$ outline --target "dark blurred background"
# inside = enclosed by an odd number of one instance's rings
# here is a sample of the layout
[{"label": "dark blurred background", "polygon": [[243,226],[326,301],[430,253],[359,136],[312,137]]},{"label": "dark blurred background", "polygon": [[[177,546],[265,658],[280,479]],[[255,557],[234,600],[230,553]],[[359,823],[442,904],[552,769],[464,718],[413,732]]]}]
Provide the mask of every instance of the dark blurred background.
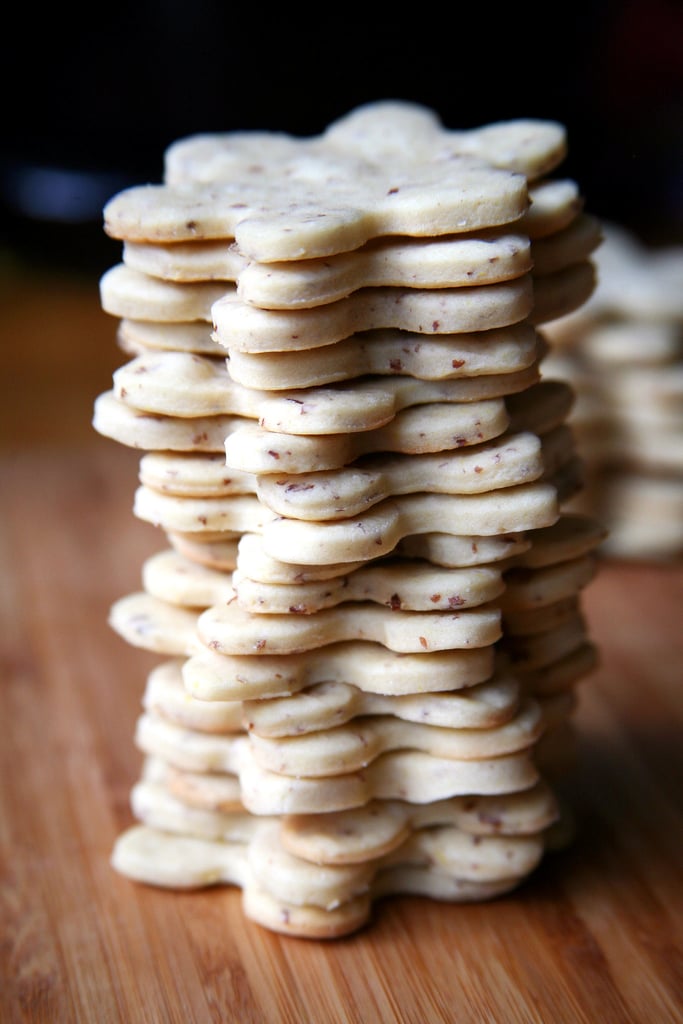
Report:
[{"label": "dark blurred background", "polygon": [[436,109],[447,127],[464,128],[517,116],[562,120],[569,133],[570,154],[562,173],[579,181],[590,211],[624,225],[652,244],[683,241],[683,4],[669,0],[559,5],[508,4],[450,5],[444,14],[414,4],[355,10],[326,5],[307,9],[224,4],[209,0],[141,0],[91,9],[57,5],[47,11],[13,9],[16,24],[5,31],[4,108],[0,170],[1,255],[10,260],[100,273],[119,258],[119,246],[103,237],[101,211],[106,199],[125,186],[161,180],[163,149],[175,139],[194,132],[254,128],[313,135],[357,104],[386,97],[416,100]]}]

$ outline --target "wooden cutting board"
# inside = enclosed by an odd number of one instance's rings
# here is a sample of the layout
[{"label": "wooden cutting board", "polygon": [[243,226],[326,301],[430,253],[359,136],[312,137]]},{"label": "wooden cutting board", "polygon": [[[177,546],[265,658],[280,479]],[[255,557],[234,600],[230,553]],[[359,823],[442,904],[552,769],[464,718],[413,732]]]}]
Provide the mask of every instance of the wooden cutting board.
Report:
[{"label": "wooden cutting board", "polygon": [[[377,903],[371,924],[356,935],[334,942],[311,942],[271,934],[244,918],[239,889],[225,888],[180,894],[137,885],[113,873],[108,859],[116,835],[132,821],[128,799],[141,762],[132,740],[146,674],[158,659],[129,647],[106,626],[111,601],[139,587],[142,559],[161,545],[155,530],[131,517],[138,456],[81,429],[97,380],[87,355],[97,296],[77,288],[61,301],[73,303],[70,322],[83,325],[68,352],[74,370],[88,365],[79,388],[71,381],[67,397],[58,395],[56,368],[65,352],[48,347],[40,372],[37,357],[12,353],[12,382],[2,414],[5,426],[30,421],[29,437],[3,432],[0,485],[2,711],[0,840],[2,853],[0,1021],[190,1024],[212,1022],[398,1022],[466,1024],[673,1024],[683,1021],[683,641],[682,566],[605,564],[584,598],[591,632],[602,653],[601,667],[581,685],[579,761],[570,786],[580,832],[570,849],[549,857],[518,891],[488,904],[448,905],[403,896]],[[40,315],[24,340],[40,353]],[[37,294],[27,291],[17,314],[37,309]],[[101,391],[107,386],[105,360],[118,361],[108,351],[99,364]]]}]

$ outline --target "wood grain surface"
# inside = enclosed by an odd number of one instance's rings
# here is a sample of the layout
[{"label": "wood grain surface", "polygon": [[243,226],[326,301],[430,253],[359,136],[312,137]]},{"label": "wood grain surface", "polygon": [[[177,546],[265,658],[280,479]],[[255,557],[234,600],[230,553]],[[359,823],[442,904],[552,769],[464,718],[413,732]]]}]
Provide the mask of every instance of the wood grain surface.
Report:
[{"label": "wood grain surface", "polygon": [[332,943],[286,938],[267,932],[243,917],[240,890],[227,888],[179,894],[130,883],[113,872],[108,861],[115,837],[132,821],[128,800],[141,763],[132,736],[147,672],[158,659],[127,646],[105,623],[111,602],[139,585],[142,560],[161,545],[155,529],[133,519],[131,509],[139,456],[95,435],[89,427],[92,402],[122,359],[113,346],[113,325],[99,311],[96,282],[10,273],[2,285],[3,304],[0,507],[2,707],[0,842],[2,860],[0,1022],[194,1024],[213,1022],[398,1022],[466,1024],[676,1024],[683,1021],[683,641],[682,566],[604,563],[583,604],[602,658],[600,668],[581,685],[579,760],[569,788],[580,828],[573,846],[548,858],[518,891],[487,904],[449,905],[400,896],[377,903],[371,923],[362,932]]}]

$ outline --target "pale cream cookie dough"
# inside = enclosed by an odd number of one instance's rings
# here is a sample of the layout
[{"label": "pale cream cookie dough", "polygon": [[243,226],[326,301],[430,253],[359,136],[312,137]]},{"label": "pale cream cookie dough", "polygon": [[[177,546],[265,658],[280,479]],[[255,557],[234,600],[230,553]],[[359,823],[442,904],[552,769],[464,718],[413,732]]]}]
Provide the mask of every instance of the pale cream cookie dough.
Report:
[{"label": "pale cream cookie dough", "polygon": [[279,389],[273,393],[244,386],[234,380],[226,361],[182,352],[143,353],[121,366],[113,374],[113,395],[120,401],[134,409],[152,414],[192,418],[216,415],[231,415],[257,420],[267,430],[298,434],[345,433],[372,429],[386,424],[402,409],[435,402],[460,403],[483,397],[497,397],[516,390],[511,374],[533,367],[537,360],[537,339],[528,333],[515,348],[512,339],[500,363],[496,364],[496,352],[489,346],[477,345],[469,360],[469,372],[437,380],[404,376],[366,376],[361,380],[315,388]]},{"label": "pale cream cookie dough", "polygon": [[[242,887],[245,915],[273,931],[309,939],[332,939],[356,931],[370,919],[373,900],[394,892],[418,894],[451,901],[485,899],[513,889],[540,861],[545,845],[544,830],[473,834],[453,823],[425,826],[410,821],[400,838],[380,853],[386,816],[356,820],[347,812],[347,833],[354,830],[366,836],[373,854],[357,862],[317,863],[287,849],[279,822],[262,818],[247,829],[248,815],[201,813],[168,796],[161,785],[150,780],[136,787],[136,802],[142,822],[119,838],[112,855],[113,864],[121,873],[144,883],[178,889],[195,889],[224,883]],[[498,800],[502,823],[506,802]],[[334,847],[334,841],[328,838],[325,847]]]},{"label": "pale cream cookie dough", "polygon": [[567,821],[536,759],[559,771],[564,732],[575,703],[575,685],[595,656],[579,598],[595,572],[593,521],[567,517],[566,504],[581,485],[581,466],[569,418],[575,395],[564,381],[545,380],[546,326],[581,307],[593,293],[600,225],[585,212],[577,183],[553,178],[567,152],[565,130],[555,122],[520,120],[455,133],[417,104],[390,102],[359,107],[310,140],[261,131],[193,136],[168,147],[163,183],[127,189],[105,207],[105,231],[122,242],[122,259],[99,282],[103,309],[119,319],[118,345],[128,359],[96,402],[94,426],[101,434],[142,452],[131,513],[159,530],[167,544],[142,564],[141,587],[113,604],[109,624],[125,641],[161,658],[145,687],[134,740],[146,761],[130,800],[138,825],[121,836],[112,855],[115,868],[132,879],[179,889],[228,883],[242,888],[246,915],[271,929],[313,938],[349,934],[368,921],[374,902],[385,894],[412,892],[453,901],[485,899],[514,888],[533,871]]},{"label": "pale cream cookie dough", "polygon": [[453,133],[434,123],[433,112],[413,104],[371,104],[361,112],[366,124],[359,133],[359,110],[310,140],[265,133],[233,133],[179,139],[165,154],[164,185],[129,189],[113,198],[105,207],[105,229],[113,238],[176,242],[212,238],[234,238],[240,251],[259,262],[326,255],[355,249],[376,236],[401,234],[432,236],[510,223],[521,217],[528,207],[527,181],[548,174],[564,159],[567,143],[563,126],[552,122],[526,121],[483,127],[479,132]]},{"label": "pale cream cookie dough", "polygon": [[258,263],[241,256],[234,246],[221,241],[160,244],[125,242],[123,248],[123,263],[132,270],[166,281],[182,283],[217,281],[236,282],[238,294],[244,301],[261,308],[281,309],[321,305],[346,296],[362,287],[385,287],[445,288],[497,282],[519,276],[532,269],[529,236],[499,229],[489,229],[469,235],[458,235],[419,239],[390,237],[374,240],[353,253],[343,253],[318,259],[296,260],[279,263]]},{"label": "pale cream cookie dough", "polygon": [[262,353],[231,352],[228,365],[231,378],[247,387],[271,393],[287,389],[307,389],[349,381],[353,388],[367,376],[392,378],[396,376],[428,381],[459,381],[462,401],[499,396],[521,390],[535,382],[539,375],[538,364],[546,352],[544,341],[527,323],[498,330],[453,336],[441,336],[436,340],[427,336],[385,330],[364,332],[331,345],[307,351],[305,359],[296,352]]}]

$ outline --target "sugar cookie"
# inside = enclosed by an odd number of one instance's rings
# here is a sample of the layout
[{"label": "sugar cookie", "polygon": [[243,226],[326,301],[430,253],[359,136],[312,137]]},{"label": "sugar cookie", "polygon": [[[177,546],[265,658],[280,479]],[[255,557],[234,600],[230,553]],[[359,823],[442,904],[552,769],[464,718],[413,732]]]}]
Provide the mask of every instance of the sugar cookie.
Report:
[{"label": "sugar cookie", "polygon": [[[234,293],[227,292],[211,304],[210,314],[216,338],[228,352],[302,351],[330,345],[362,331],[393,329],[434,336],[494,330],[519,323],[529,316],[534,308],[534,293],[531,276],[527,274],[507,282],[461,288],[426,290],[399,288],[365,288],[335,302],[308,310],[263,310],[247,304]],[[564,312],[567,308],[564,293],[573,288],[573,280],[568,273],[545,302],[560,304],[560,287],[564,289],[562,298]]]},{"label": "sugar cookie", "polygon": [[168,531],[178,531],[186,533],[219,532],[237,536],[245,532],[261,532],[272,518],[272,513],[261,505],[255,495],[246,494],[232,494],[226,497],[198,497],[177,496],[153,490],[142,484],[134,491],[133,512],[136,517]]},{"label": "sugar cookie", "polygon": [[[428,381],[401,376],[386,378],[369,378],[349,384],[328,385],[323,388],[286,390],[269,394],[242,386],[231,378],[225,362],[187,353],[162,352],[137,356],[117,369],[113,376],[113,393],[118,400],[135,409],[159,415],[196,418],[218,415],[230,415],[258,421],[263,428],[275,432],[303,434],[347,433],[373,429],[387,424],[399,412],[410,407],[435,403],[459,403],[475,397],[477,390],[492,389],[496,395],[501,393],[498,386],[482,381],[473,386],[471,378],[466,378],[469,386],[459,379]],[[501,390],[505,393],[505,380]]]},{"label": "sugar cookie", "polygon": [[531,270],[530,244],[527,235],[499,230],[477,232],[474,236],[460,235],[424,239],[394,238],[376,240],[351,253],[343,253],[320,259],[296,260],[278,263],[257,263],[241,257],[234,247],[222,241],[164,244],[124,243],[123,263],[132,269],[156,278],[179,283],[217,281],[236,282],[239,296],[247,303],[266,309],[306,308],[337,300],[362,287],[382,287],[445,288],[498,282],[518,276]]},{"label": "sugar cookie", "polygon": [[200,701],[188,694],[183,685],[182,680],[180,659],[172,659],[160,663],[152,669],[148,675],[142,701],[143,708],[154,715],[160,715],[164,718],[177,723],[180,727],[203,732],[223,734],[244,732],[244,712],[241,701]]},{"label": "sugar cookie", "polygon": [[256,479],[253,475],[226,468],[224,452],[199,452],[193,451],[179,452],[151,450],[142,455],[139,465],[139,480],[142,485],[153,490],[180,497],[211,497],[238,494],[254,494],[256,487]]},{"label": "sugar cookie", "polygon": [[282,844],[292,853],[312,862],[325,863],[365,863],[372,855],[380,856],[399,845],[410,831],[444,824],[455,825],[469,835],[532,835],[542,832],[557,820],[558,810],[557,800],[546,782],[540,782],[530,789],[501,796],[476,796],[450,799],[426,805],[412,805],[396,801],[372,802],[364,807],[322,816],[291,815],[284,819],[280,832]]},{"label": "sugar cookie", "polygon": [[584,203],[577,182],[571,179],[551,177],[529,183],[530,206],[519,223],[533,243],[540,239],[547,238],[569,227],[584,212]]},{"label": "sugar cookie", "polygon": [[142,581],[146,593],[172,604],[190,608],[206,608],[213,604],[234,599],[235,592],[230,573],[223,572],[198,563],[185,557],[173,549],[167,549],[158,552],[146,559],[142,567]]},{"label": "sugar cookie", "polygon": [[301,522],[291,519],[273,519],[264,526],[263,539],[265,550],[282,561],[287,557],[298,563],[316,563],[354,561],[374,558],[392,551],[406,536],[418,533],[451,532],[470,537],[475,529],[484,536],[536,529],[554,524],[558,516],[557,489],[550,483],[530,483],[482,494],[452,495],[416,494],[381,502],[366,513],[337,522]]},{"label": "sugar cookie", "polygon": [[527,323],[501,329],[471,334],[441,336],[437,339],[411,333],[385,330],[367,332],[347,338],[328,346],[308,350],[304,359],[296,352],[247,353],[231,350],[229,365],[231,378],[247,387],[269,391],[311,387],[355,380],[366,375],[407,377],[419,380],[450,380],[460,384],[461,401],[492,397],[519,390],[533,383],[538,373],[538,362],[546,350],[542,340]]},{"label": "sugar cookie", "polygon": [[476,444],[501,435],[509,425],[509,415],[503,399],[492,399],[479,402],[463,403],[436,402],[400,410],[385,426],[350,434],[302,435],[268,430],[250,420],[243,420],[225,435],[226,462],[229,468],[255,474],[284,473],[296,474],[341,468],[364,455],[379,451],[413,453],[439,452]]},{"label": "sugar cookie", "polygon": [[191,561],[218,571],[230,572],[236,568],[237,564],[239,538],[209,533],[184,533],[180,531],[166,531],[166,536],[175,551]]},{"label": "sugar cookie", "polygon": [[[378,715],[392,715],[402,720],[450,728],[483,729],[501,725],[511,719],[519,708],[520,694],[519,682],[511,675],[506,676],[501,672],[484,682],[462,690],[438,693],[394,695],[390,696],[365,692],[352,684],[330,681],[315,684],[296,694],[278,698],[244,701],[243,706],[243,724],[251,732],[266,738],[296,736],[311,732],[320,732],[360,718]],[[231,702],[217,702],[226,706]],[[203,704],[215,703],[198,701]]]},{"label": "sugar cookie", "polygon": [[320,260],[291,261],[278,264],[248,263],[237,279],[237,294],[244,302],[262,309],[312,308],[342,299],[362,288],[399,288],[438,289],[487,285],[520,277],[532,269],[529,239],[521,234],[484,231],[472,236],[452,236],[447,239],[384,239],[367,245],[353,253],[346,253]]},{"label": "sugar cookie", "polygon": [[256,492],[261,502],[276,514],[292,518],[319,521],[341,519],[359,514],[383,500],[409,494],[422,493],[467,494],[487,492],[539,479],[552,466],[553,442],[557,441],[558,461],[563,461],[572,452],[573,440],[569,435],[550,433],[545,444],[535,433],[506,434],[503,438],[449,452],[372,456],[341,469],[308,474],[269,474],[257,479]]},{"label": "sugar cookie", "polygon": [[129,644],[155,653],[171,656],[182,656],[193,652],[197,648],[196,635],[196,623],[198,612],[182,606],[174,605],[144,592],[135,592],[119,599],[111,606],[108,619],[110,627]]},{"label": "sugar cookie", "polygon": [[197,622],[198,637],[209,649],[228,654],[245,655],[298,653],[314,648],[349,640],[367,640],[379,643],[398,653],[445,650],[463,647],[479,647],[495,642],[500,636],[500,611],[493,605],[479,606],[458,612],[414,612],[403,610],[397,614],[393,609],[367,602],[345,604],[306,615],[250,615],[234,603],[214,606],[201,613]]},{"label": "sugar cookie", "polygon": [[370,600],[397,609],[420,610],[443,610],[482,604],[499,597],[504,587],[502,573],[488,567],[449,569],[422,563],[394,559],[371,564],[330,580],[290,584],[269,584],[252,580],[239,569],[232,574],[232,583],[239,605],[247,611],[257,614],[305,614],[336,606],[342,602]]},{"label": "sugar cookie", "polygon": [[[435,534],[416,535],[400,541],[394,550],[395,555],[428,562],[435,566],[456,569],[477,566],[489,567],[490,563],[512,561],[529,549],[531,542],[524,533],[488,537]],[[246,534],[239,539],[237,566],[240,578],[273,585],[299,585],[324,582],[345,575],[367,564],[367,560],[316,565],[287,563],[269,555],[264,549],[262,535]]]},{"label": "sugar cookie", "polygon": [[251,748],[258,763],[266,769],[290,776],[324,777],[337,775],[361,769],[391,750],[423,750],[436,757],[479,760],[489,756],[506,755],[535,743],[543,729],[543,721],[539,705],[532,701],[523,704],[518,714],[509,722],[501,726],[484,729],[451,729],[431,724],[408,722],[391,715],[356,720],[352,723],[298,736],[266,738],[253,731],[250,735]]},{"label": "sugar cookie", "polygon": [[280,183],[239,170],[236,181],[214,181],[208,188],[197,182],[176,183],[169,176],[163,185],[132,186],[110,199],[104,210],[104,227],[109,237],[142,242],[185,242],[197,240],[234,239],[240,252],[254,260],[265,262],[320,257],[357,249],[375,237],[387,235],[435,236],[512,223],[528,209],[527,183],[523,175],[487,166],[467,158],[454,161],[447,181],[438,164],[394,164],[388,168],[336,152],[332,173],[324,183],[305,177],[307,171],[325,174],[331,164],[289,161],[290,175]]},{"label": "sugar cookie", "polygon": [[100,279],[100,301],[103,310],[113,316],[141,321],[172,322],[210,321],[210,311],[212,304],[223,296],[227,290],[234,290],[234,286],[222,283],[198,282],[184,286],[154,278],[121,263],[107,270]]},{"label": "sugar cookie", "polygon": [[494,649],[490,646],[444,651],[422,651],[418,654],[398,654],[379,644],[366,641],[351,641],[327,645],[298,654],[276,655],[261,653],[257,658],[250,654],[231,656],[206,649],[191,654],[182,665],[183,683],[190,694],[204,700],[246,700],[285,696],[324,681],[351,683],[364,692],[395,696],[461,690],[488,680],[494,671]]},{"label": "sugar cookie", "polygon": [[203,452],[223,452],[226,437],[239,426],[246,422],[243,417],[227,416],[185,417],[157,415],[135,409],[116,398],[112,390],[100,394],[95,400],[92,424],[95,430],[102,435],[129,447],[148,451]]},{"label": "sugar cookie", "polygon": [[169,322],[145,321],[126,318],[119,318],[116,335],[119,348],[125,353],[133,357],[149,352],[167,351],[192,353],[207,356],[225,357],[225,350],[213,337],[211,325],[205,321],[183,322]]}]

